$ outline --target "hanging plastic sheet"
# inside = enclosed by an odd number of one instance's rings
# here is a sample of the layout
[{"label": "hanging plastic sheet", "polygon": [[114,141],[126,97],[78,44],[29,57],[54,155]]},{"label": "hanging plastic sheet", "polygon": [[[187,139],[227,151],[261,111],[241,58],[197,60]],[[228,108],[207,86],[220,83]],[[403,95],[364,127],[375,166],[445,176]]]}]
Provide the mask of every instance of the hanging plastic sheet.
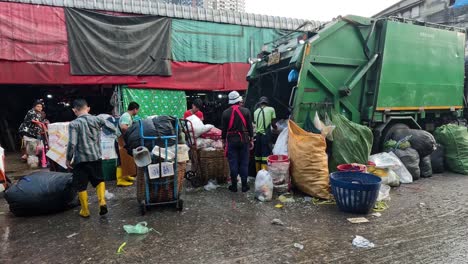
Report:
[{"label": "hanging plastic sheet", "polygon": [[187,20],[182,20],[174,19],[172,23],[172,56],[174,61],[185,61],[215,63],[242,62],[247,62],[249,57],[255,57],[265,43],[272,42],[289,33],[288,31],[224,24]]},{"label": "hanging plastic sheet", "polygon": [[[157,76],[108,76],[104,75],[96,76],[78,76],[69,74],[70,65],[57,63],[32,63],[5,61],[0,61],[0,84],[16,84],[57,85],[87,85],[110,84],[126,84],[133,88],[141,88],[156,89],[156,88],[176,90],[199,90],[210,91],[233,90],[243,91],[247,89],[248,84],[245,77],[249,69],[249,64],[238,63],[230,64],[214,64],[188,63],[172,62],[173,76],[169,77]],[[241,80],[240,76],[245,76]]]},{"label": "hanging plastic sheet", "polygon": [[37,5],[30,5],[15,3],[0,2],[0,60],[38,62],[51,62],[64,63],[68,62],[68,53],[67,38],[64,13],[62,8]]},{"label": "hanging plastic sheet", "polygon": [[140,107],[139,116],[143,118],[154,115],[159,115],[176,116],[181,118],[186,110],[187,104],[186,99],[186,95],[184,91],[157,90],[143,89],[131,89],[125,86],[122,90],[124,106],[128,105],[132,101],[139,103]]},{"label": "hanging plastic sheet", "polygon": [[66,8],[65,12],[71,65],[71,73],[75,75],[156,75],[171,76],[170,53],[170,47],[171,19],[153,16],[115,16],[77,9]]}]

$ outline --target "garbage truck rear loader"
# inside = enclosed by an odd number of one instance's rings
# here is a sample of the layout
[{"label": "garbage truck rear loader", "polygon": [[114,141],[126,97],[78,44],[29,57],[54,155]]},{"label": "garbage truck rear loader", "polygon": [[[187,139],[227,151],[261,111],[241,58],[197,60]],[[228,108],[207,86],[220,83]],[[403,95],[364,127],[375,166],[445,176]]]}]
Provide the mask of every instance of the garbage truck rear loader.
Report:
[{"label": "garbage truck rear loader", "polygon": [[464,88],[465,30],[456,28],[396,18],[372,19],[354,16],[346,16],[337,19],[314,32],[305,33],[286,41],[282,41],[275,49],[263,52],[252,66],[247,77],[249,85],[245,104],[252,109],[260,96],[269,96],[280,117],[290,117],[302,126],[308,114],[312,116],[317,111],[335,111],[341,113],[353,121],[370,126],[374,131],[376,152],[393,129],[405,126],[430,130],[439,124],[457,120],[463,116],[464,100]]}]

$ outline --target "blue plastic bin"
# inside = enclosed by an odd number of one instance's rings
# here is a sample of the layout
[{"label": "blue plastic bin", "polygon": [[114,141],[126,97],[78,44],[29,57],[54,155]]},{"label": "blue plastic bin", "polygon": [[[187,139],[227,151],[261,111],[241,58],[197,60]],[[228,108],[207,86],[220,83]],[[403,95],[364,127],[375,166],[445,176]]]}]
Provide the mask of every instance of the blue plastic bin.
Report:
[{"label": "blue plastic bin", "polygon": [[335,172],[330,175],[331,188],[337,204],[340,210],[344,212],[363,214],[369,213],[375,205],[381,184],[381,178],[367,173],[357,172]]}]

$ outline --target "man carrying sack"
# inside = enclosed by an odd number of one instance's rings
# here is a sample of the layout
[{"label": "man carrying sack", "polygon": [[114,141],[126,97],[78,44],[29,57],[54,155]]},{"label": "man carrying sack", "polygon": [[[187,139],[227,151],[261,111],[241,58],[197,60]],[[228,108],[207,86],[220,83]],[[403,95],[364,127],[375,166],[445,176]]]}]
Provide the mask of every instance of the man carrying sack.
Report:
[{"label": "man carrying sack", "polygon": [[228,189],[232,192],[237,192],[237,176],[240,175],[242,183],[242,192],[246,192],[250,189],[247,182],[249,159],[249,150],[253,149],[253,129],[250,111],[246,108],[240,106],[242,99],[238,92],[234,91],[228,94],[230,107],[222,113],[222,139],[225,146],[225,150],[229,163],[230,169],[231,185]]},{"label": "man carrying sack", "polygon": [[269,106],[269,101],[267,97],[261,97],[258,104],[259,105],[258,109],[254,113],[254,118],[256,126],[255,158],[256,162],[256,171],[265,170],[267,169],[267,158],[273,152],[270,146],[271,136],[271,126],[274,125],[274,121],[276,118],[275,108]]}]

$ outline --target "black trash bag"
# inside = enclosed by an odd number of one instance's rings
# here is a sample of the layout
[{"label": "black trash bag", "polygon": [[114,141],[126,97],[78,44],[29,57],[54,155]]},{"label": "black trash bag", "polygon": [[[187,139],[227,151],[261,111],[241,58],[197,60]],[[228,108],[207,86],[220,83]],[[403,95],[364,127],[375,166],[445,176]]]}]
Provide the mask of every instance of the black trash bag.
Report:
[{"label": "black trash bag", "polygon": [[310,114],[310,110],[307,114],[304,124],[304,127],[303,127],[305,131],[316,134],[321,134],[321,131],[317,128],[315,126],[312,120]]},{"label": "black trash bag", "polygon": [[421,176],[423,178],[427,178],[432,177],[433,173],[431,162],[431,156],[427,156],[425,157],[420,159],[420,166],[419,164]]},{"label": "black trash bag", "polygon": [[434,174],[443,173],[445,170],[444,157],[445,153],[445,149],[442,145],[438,144],[437,143],[437,148],[431,155],[431,166]]},{"label": "black trash bag", "polygon": [[403,139],[408,136],[412,136],[409,139],[412,148],[418,151],[420,157],[425,157],[430,155],[436,148],[436,141],[433,135],[428,132],[423,130],[409,129],[398,129],[391,135],[392,139],[398,141]]},{"label": "black trash bag", "polygon": [[[143,135],[146,137],[155,137],[168,136],[175,135],[175,118],[168,116],[159,116],[152,119],[146,119],[139,121],[133,123],[131,127],[127,131],[124,136],[125,148],[128,154],[132,156],[134,151],[132,150],[142,146],[141,138],[140,133],[140,122],[142,122],[143,126]],[[153,146],[157,145],[160,147],[165,147],[164,140],[160,139],[155,141],[149,140],[144,140],[144,146],[150,151],[152,151]],[[168,146],[171,146],[175,144],[175,139],[170,139],[172,140],[168,140]]]},{"label": "black trash bag", "polygon": [[36,172],[22,178],[14,185],[9,188],[5,193],[5,198],[9,204],[10,211],[16,216],[27,216],[49,214],[64,211],[73,207],[76,206],[76,200],[77,194],[72,185],[72,173],[48,172]]},{"label": "black trash bag", "polygon": [[393,150],[393,151],[402,162],[408,170],[412,176],[413,177],[413,181],[418,180],[420,179],[421,175],[420,166],[419,168],[420,158],[418,153],[415,149],[411,148],[408,148],[404,150],[399,149]]}]

